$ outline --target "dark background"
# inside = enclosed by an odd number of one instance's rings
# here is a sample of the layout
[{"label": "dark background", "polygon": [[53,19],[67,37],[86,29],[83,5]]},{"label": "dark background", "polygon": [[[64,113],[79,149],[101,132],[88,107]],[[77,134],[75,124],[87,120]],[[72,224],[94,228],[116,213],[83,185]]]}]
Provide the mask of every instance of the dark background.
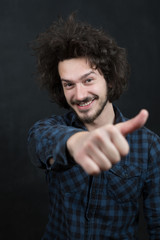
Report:
[{"label": "dark background", "polygon": [[[74,10],[78,10],[79,19],[86,21],[97,27],[102,27],[114,37],[120,46],[127,48],[129,61],[132,68],[128,92],[123,95],[118,103],[118,105],[126,116],[132,117],[142,108],[148,109],[150,113],[150,117],[147,123],[148,127],[160,135],[160,127],[159,129],[160,115],[159,104],[160,100],[159,89],[160,85],[159,81],[160,77],[159,71],[160,67],[160,51],[159,47],[160,37],[160,21],[159,17],[160,11],[160,0],[136,0],[132,1],[126,0],[82,0],[64,1],[44,0],[1,0],[0,3],[0,164],[0,190],[0,239],[4,240],[8,239],[23,240],[39,240],[41,237],[47,222],[48,210],[48,193],[45,181],[45,175],[43,171],[35,168],[30,161],[27,152],[27,134],[28,130],[35,121],[49,116],[53,113],[58,114],[64,112],[56,105],[51,103],[46,92],[39,89],[35,81],[35,60],[30,49],[28,47],[29,42],[36,38],[37,34],[45,30],[60,15],[65,17]],[[143,217],[140,220],[140,239],[147,239]]]}]

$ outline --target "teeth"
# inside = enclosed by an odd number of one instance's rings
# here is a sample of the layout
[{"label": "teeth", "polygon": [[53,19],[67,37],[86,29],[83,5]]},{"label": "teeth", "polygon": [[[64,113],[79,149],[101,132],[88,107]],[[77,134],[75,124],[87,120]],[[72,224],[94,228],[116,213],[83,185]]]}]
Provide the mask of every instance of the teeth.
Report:
[{"label": "teeth", "polygon": [[86,106],[90,104],[91,104],[94,99],[92,99],[92,100],[88,102],[83,104],[79,104],[79,106],[83,106],[81,107]]}]

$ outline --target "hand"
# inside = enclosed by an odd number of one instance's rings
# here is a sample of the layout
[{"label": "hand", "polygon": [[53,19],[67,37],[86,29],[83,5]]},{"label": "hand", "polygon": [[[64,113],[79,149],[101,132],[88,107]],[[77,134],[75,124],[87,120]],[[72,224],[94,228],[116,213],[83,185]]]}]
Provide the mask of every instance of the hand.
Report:
[{"label": "hand", "polygon": [[121,157],[127,155],[129,151],[129,146],[125,136],[130,133],[138,129],[144,125],[147,120],[148,116],[148,112],[145,110],[141,110],[139,114],[133,118],[125,122],[122,122],[115,125],[108,124],[94,130],[90,132],[81,132],[77,133],[70,137],[67,142],[67,146],[70,153],[74,159],[87,173],[92,175],[100,173],[103,170],[107,170],[111,168],[113,163],[114,164],[120,161]]}]

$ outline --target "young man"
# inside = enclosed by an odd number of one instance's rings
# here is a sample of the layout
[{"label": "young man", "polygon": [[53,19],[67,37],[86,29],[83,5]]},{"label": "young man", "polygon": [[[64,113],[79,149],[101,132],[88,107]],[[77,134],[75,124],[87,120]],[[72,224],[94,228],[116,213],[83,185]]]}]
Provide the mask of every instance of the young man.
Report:
[{"label": "young man", "polygon": [[129,70],[125,50],[117,46],[114,40],[102,31],[87,24],[76,21],[72,14],[66,21],[61,19],[53,24],[46,32],[40,35],[35,42],[34,47],[35,53],[38,59],[38,66],[41,84],[49,90],[53,100],[62,106],[71,110],[63,116],[52,116],[51,118],[39,121],[30,129],[28,142],[30,155],[35,165],[46,169],[50,195],[50,210],[49,219],[43,239],[74,240],[81,239],[92,240],[113,239],[130,240],[136,238],[139,210],[139,199],[143,194],[144,212],[147,222],[150,239],[160,239],[160,140],[158,136],[143,126],[148,118],[148,112],[143,110],[131,120],[127,120],[112,103],[119,98],[126,86]]}]

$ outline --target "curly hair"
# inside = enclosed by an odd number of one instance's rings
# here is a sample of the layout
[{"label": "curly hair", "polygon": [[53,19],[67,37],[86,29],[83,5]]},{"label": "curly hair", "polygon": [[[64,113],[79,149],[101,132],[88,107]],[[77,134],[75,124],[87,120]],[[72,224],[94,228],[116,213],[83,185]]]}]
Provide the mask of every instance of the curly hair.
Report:
[{"label": "curly hair", "polygon": [[51,99],[55,102],[61,106],[65,108],[70,108],[65,98],[62,85],[60,79],[58,71],[58,64],[59,62],[67,59],[85,57],[89,62],[92,68],[93,66],[97,69],[102,73],[108,85],[108,100],[111,102],[118,99],[123,92],[126,88],[128,79],[129,71],[129,65],[127,61],[126,53],[125,49],[118,46],[113,38],[105,33],[102,29],[97,29],[88,24],[82,22],[76,21],[75,14],[72,14],[65,20],[59,17],[58,21],[54,22],[53,23],[46,32],[39,34],[36,40],[33,41],[32,48],[37,59],[38,80],[40,81],[40,85],[44,87],[48,90],[51,95]]}]

